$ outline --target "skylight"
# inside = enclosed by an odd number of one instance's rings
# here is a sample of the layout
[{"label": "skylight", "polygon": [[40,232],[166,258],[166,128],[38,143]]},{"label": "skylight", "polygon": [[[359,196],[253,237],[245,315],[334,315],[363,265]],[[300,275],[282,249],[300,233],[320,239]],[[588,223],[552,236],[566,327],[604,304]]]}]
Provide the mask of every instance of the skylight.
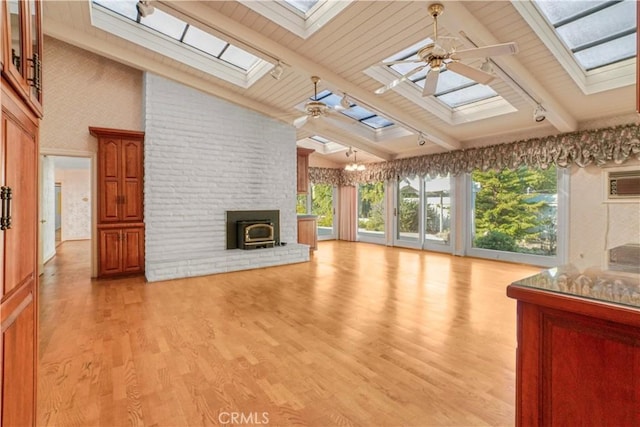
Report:
[{"label": "skylight", "polygon": [[319,1],[320,0],[284,0],[284,2],[292,6],[299,11],[306,15]]},{"label": "skylight", "polygon": [[[394,125],[394,123],[376,114],[353,103],[350,103],[350,108],[339,110],[340,113],[364,124],[373,129],[379,129],[388,127]],[[340,105],[341,97],[338,96],[327,90],[325,90],[317,94],[317,101],[320,101],[331,107],[335,107]]]},{"label": "skylight", "polygon": [[635,57],[636,53],[636,2],[632,0],[616,1],[562,1],[536,0],[535,4],[538,9],[555,30],[556,34],[573,55],[576,60],[584,70],[588,71]]},{"label": "skylight", "polygon": [[[474,81],[469,79],[454,72],[446,70],[440,73],[435,93],[435,97],[449,107],[454,108],[470,104],[490,98],[494,97],[498,95],[491,87],[479,84]],[[432,39],[427,38],[397,53],[384,60],[384,62],[409,59],[418,59],[417,51],[424,46],[432,42]],[[393,64],[388,67],[392,69],[400,75],[403,75],[424,64],[420,62],[416,63],[409,63]],[[429,67],[428,66],[413,75],[408,79],[423,89],[424,84]]]},{"label": "skylight", "polygon": [[309,138],[317,142],[324,144],[330,143],[331,141],[325,138],[318,135],[314,135]]},{"label": "skylight", "polygon": [[94,3],[119,15],[153,30],[171,39],[196,49],[203,54],[225,62],[248,72],[259,63],[261,59],[208,33],[156,8],[153,12],[145,17],[140,16],[136,9],[137,0],[93,0]]},{"label": "skylight", "polygon": [[304,39],[306,39],[322,28],[333,19],[349,5],[354,0],[242,0],[236,0],[248,8],[260,14],[283,28]]}]

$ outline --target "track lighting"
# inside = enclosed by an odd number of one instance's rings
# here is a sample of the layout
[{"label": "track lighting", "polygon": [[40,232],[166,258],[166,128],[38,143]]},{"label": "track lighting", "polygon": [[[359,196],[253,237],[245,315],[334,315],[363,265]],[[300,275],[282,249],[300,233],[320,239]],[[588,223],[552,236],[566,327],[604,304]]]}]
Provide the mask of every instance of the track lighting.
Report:
[{"label": "track lighting", "polygon": [[155,10],[154,6],[151,5],[149,0],[140,0],[136,5],[137,10],[139,15],[143,18],[148,16],[152,14]]},{"label": "track lighting", "polygon": [[280,80],[284,72],[284,69],[281,62],[279,61],[278,61],[271,71],[270,74],[275,80]]},{"label": "track lighting", "polygon": [[546,116],[546,111],[542,106],[541,104],[537,104],[536,108],[534,109],[533,116],[535,122],[541,122],[545,120]]},{"label": "track lighting", "polygon": [[420,134],[417,142],[419,146],[424,146],[426,144],[426,140],[423,134],[421,132]]},{"label": "track lighting", "polygon": [[351,107],[351,102],[350,102],[346,93],[344,93],[340,101],[340,105],[343,109],[347,109]]}]

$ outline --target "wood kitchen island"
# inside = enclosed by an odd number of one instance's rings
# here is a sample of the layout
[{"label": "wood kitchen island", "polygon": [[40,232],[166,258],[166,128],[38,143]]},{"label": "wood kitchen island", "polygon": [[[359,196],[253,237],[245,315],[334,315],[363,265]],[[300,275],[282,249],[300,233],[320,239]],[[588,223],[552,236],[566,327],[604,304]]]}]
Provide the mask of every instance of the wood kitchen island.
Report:
[{"label": "wood kitchen island", "polygon": [[640,275],[593,270],[580,273],[569,268],[555,268],[511,284],[507,289],[507,295],[517,300],[517,313],[516,420],[517,426],[554,425],[608,425],[623,426],[640,425]]}]

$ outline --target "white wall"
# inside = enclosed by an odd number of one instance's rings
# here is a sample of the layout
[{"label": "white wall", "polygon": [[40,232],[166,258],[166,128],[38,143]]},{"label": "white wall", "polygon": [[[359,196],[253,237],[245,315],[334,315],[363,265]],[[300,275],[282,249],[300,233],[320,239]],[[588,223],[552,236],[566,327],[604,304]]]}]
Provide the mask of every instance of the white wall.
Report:
[{"label": "white wall", "polygon": [[62,213],[61,241],[91,239],[91,175],[89,167],[90,159],[84,159],[87,165],[87,169],[55,169],[55,181],[61,183]]},{"label": "white wall", "polygon": [[[296,192],[296,158],[295,129],[288,125],[177,83],[147,73],[144,80],[145,94],[145,208],[146,240],[146,274],[149,281],[186,277],[305,261],[309,259],[308,246],[297,245]],[[289,243],[285,247],[251,250],[226,250],[225,214],[226,210],[280,210],[281,241]]]},{"label": "white wall", "polygon": [[[626,243],[640,243],[640,203],[604,203],[604,189],[605,169],[594,166],[589,166],[585,168],[572,167],[570,182],[569,243],[569,262],[581,270],[591,267],[604,268],[607,250]],[[640,161],[629,161],[623,166],[637,166],[640,170]]]}]

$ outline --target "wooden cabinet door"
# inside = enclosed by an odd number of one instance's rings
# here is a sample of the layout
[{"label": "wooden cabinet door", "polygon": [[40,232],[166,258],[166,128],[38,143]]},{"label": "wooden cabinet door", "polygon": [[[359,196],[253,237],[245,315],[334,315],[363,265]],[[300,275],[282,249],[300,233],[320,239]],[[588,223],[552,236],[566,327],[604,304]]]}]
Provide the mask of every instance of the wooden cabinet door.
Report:
[{"label": "wooden cabinet door", "polygon": [[306,194],[308,191],[308,156],[299,154],[297,156],[297,194]]},{"label": "wooden cabinet door", "polygon": [[13,92],[2,85],[2,140],[0,152],[0,181],[6,193],[10,188],[11,200],[3,200],[0,216],[11,219],[4,222],[4,230],[0,230],[0,243],[3,247],[0,263],[2,283],[0,290],[0,329],[2,336],[0,343],[0,373],[2,384],[0,388],[0,398],[2,425],[35,425],[35,385],[37,333],[36,323],[37,279],[36,269],[37,239],[37,134],[38,130],[35,119]]},{"label": "wooden cabinet door", "polygon": [[37,245],[36,236],[37,212],[37,193],[36,188],[37,172],[36,168],[37,150],[34,130],[30,131],[26,129],[9,114],[3,114],[5,157],[5,187],[11,189],[10,211],[11,223],[8,229],[4,231],[5,247],[4,276],[4,284],[3,295],[7,294],[18,287],[35,280],[36,252],[33,248]]},{"label": "wooden cabinet door", "polygon": [[317,222],[315,218],[298,218],[298,243],[305,244],[310,246],[310,250],[317,250]]},{"label": "wooden cabinet door", "polygon": [[41,0],[8,0],[2,2],[4,18],[3,61],[3,76],[12,86],[18,92],[23,96],[24,102],[38,117],[42,117],[42,92],[41,87],[42,77],[41,68],[42,46],[41,11]]},{"label": "wooden cabinet door", "polygon": [[110,228],[106,229],[99,229],[99,247],[100,251],[99,256],[99,275],[102,276],[121,273],[123,269],[122,266],[122,229],[118,228]]},{"label": "wooden cabinet door", "polygon": [[2,339],[0,343],[0,354],[2,354],[2,363],[0,367],[2,386],[2,411],[1,426],[30,426],[35,425],[35,341],[35,321],[33,288],[23,287],[21,291],[12,295],[7,301],[3,301],[0,308],[2,323]]},{"label": "wooden cabinet door", "polygon": [[99,141],[99,160],[98,181],[100,202],[99,217],[99,222],[116,222],[120,220],[121,203],[121,182],[120,177],[122,168],[121,143],[120,139],[105,139]]},{"label": "wooden cabinet door", "polygon": [[297,153],[297,194],[307,194],[309,190],[309,155],[316,150],[301,147],[297,147],[296,151]]},{"label": "wooden cabinet door", "polygon": [[123,238],[122,242],[123,246],[123,266],[122,271],[129,273],[144,271],[144,228],[140,227],[136,227],[134,228],[126,228],[122,229]]},{"label": "wooden cabinet door", "polygon": [[143,218],[143,214],[142,210],[143,206],[143,152],[141,140],[122,140],[121,148],[122,152],[122,164],[121,181],[122,195],[121,212],[120,221],[141,222]]}]

